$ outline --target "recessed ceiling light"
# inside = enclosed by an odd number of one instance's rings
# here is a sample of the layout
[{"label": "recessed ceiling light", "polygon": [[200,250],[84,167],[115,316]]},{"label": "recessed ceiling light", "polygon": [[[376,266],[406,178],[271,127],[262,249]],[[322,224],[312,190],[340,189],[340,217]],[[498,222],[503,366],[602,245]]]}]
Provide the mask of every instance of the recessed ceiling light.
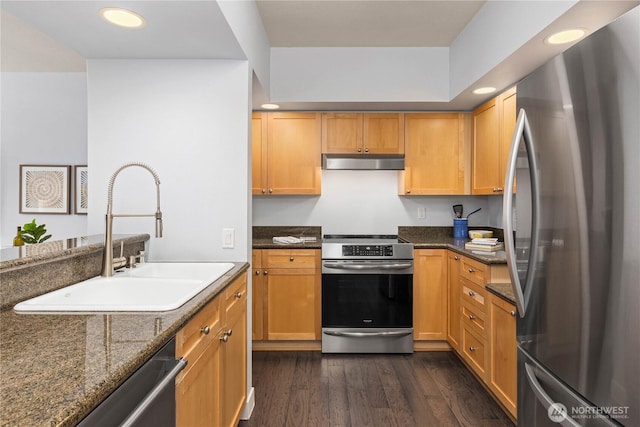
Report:
[{"label": "recessed ceiling light", "polygon": [[279,105],[270,103],[264,103],[266,104],[262,104],[261,107],[268,110],[272,110],[279,109],[280,107]]},{"label": "recessed ceiling light", "polygon": [[545,43],[553,45],[570,43],[577,40],[581,38],[586,34],[585,30],[577,28],[578,29],[571,29],[558,32],[553,34],[545,39]]},{"label": "recessed ceiling light", "polygon": [[146,22],[143,17],[135,12],[126,9],[118,8],[104,8],[100,10],[100,15],[107,21],[117,26],[129,28],[140,28],[145,26]]},{"label": "recessed ceiling light", "polygon": [[496,91],[496,88],[494,87],[483,87],[473,90],[473,93],[479,95],[483,94],[487,94],[492,93]]}]

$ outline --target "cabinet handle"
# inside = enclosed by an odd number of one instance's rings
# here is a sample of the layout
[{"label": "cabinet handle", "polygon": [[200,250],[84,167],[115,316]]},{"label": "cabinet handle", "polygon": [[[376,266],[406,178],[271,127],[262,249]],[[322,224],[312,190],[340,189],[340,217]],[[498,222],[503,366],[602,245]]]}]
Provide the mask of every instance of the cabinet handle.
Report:
[{"label": "cabinet handle", "polygon": [[209,326],[205,326],[200,329],[201,333],[206,334],[204,335],[208,335],[210,332],[210,328]]},{"label": "cabinet handle", "polygon": [[226,343],[227,342],[229,338],[228,339],[228,335],[224,334],[220,337],[220,339],[221,341]]},{"label": "cabinet handle", "polygon": [[407,194],[410,194],[411,192],[411,191],[409,188],[407,191]]},{"label": "cabinet handle", "polygon": [[492,192],[496,193],[497,191],[498,193],[498,188],[497,187],[493,187]]},{"label": "cabinet handle", "polygon": [[266,193],[266,189],[262,188],[264,189],[261,190],[264,195]]},{"label": "cabinet handle", "polygon": [[357,151],[360,152],[363,150],[360,148],[358,148]]},{"label": "cabinet handle", "polygon": [[498,192],[502,192],[505,190],[503,188],[499,187],[497,188]]},{"label": "cabinet handle", "polygon": [[469,291],[468,294],[469,296],[473,297],[475,296],[475,292],[471,291]]},{"label": "cabinet handle", "polygon": [[258,270],[256,270],[255,273],[255,275],[260,275],[260,271]]},{"label": "cabinet handle", "polygon": [[458,256],[454,256],[454,260],[458,261],[459,259],[459,257]]},{"label": "cabinet handle", "polygon": [[516,312],[514,311],[510,311],[511,316],[514,317],[516,316]]},{"label": "cabinet handle", "polygon": [[294,261],[294,257],[292,255],[289,260],[291,261],[289,262],[293,262]]},{"label": "cabinet handle", "polygon": [[230,329],[226,331],[225,330],[224,335],[229,336],[231,336],[233,332],[232,329]]},{"label": "cabinet handle", "polygon": [[472,353],[473,352],[476,350],[476,347],[472,346],[470,346],[469,349]]},{"label": "cabinet handle", "polygon": [[269,274],[268,273],[266,269],[263,273],[265,275]]},{"label": "cabinet handle", "polygon": [[469,268],[468,271],[469,273],[473,273],[476,271],[472,268]]},{"label": "cabinet handle", "polygon": [[477,316],[471,314],[468,316],[470,320],[474,320],[476,317]]},{"label": "cabinet handle", "polygon": [[365,148],[365,153],[368,153],[369,151],[369,149],[367,148]]},{"label": "cabinet handle", "polygon": [[269,190],[269,193],[273,193],[273,189],[271,187]]},{"label": "cabinet handle", "polygon": [[242,296],[242,292],[236,292],[233,294],[235,298],[241,298]]}]

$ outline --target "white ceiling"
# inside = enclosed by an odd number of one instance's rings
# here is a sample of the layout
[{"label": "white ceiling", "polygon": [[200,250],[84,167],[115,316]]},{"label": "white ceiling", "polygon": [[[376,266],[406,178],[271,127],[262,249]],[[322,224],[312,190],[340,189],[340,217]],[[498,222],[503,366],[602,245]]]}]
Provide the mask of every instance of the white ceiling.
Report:
[{"label": "white ceiling", "polygon": [[[0,7],[32,27],[42,32],[86,58],[141,58],[246,59],[246,55],[221,10],[220,3],[239,0],[163,0],[131,1],[77,0],[73,1],[51,0],[1,0]],[[378,0],[257,0],[257,6],[271,47],[449,47],[486,1]],[[513,84],[564,48],[550,49],[542,43],[541,34],[532,39],[474,83],[479,84],[489,82],[501,89]],[[469,110],[482,101],[467,91],[446,103],[300,103],[290,102],[283,105],[284,109],[317,110]],[[545,30],[567,26],[581,26],[592,32],[640,2],[628,1],[580,1]],[[147,18],[145,30],[124,30],[107,24],[98,15],[99,8],[116,6],[133,9]],[[254,84],[254,108],[264,100],[265,92]],[[521,11],[527,14],[526,1]],[[3,30],[3,44],[7,36]]]}]

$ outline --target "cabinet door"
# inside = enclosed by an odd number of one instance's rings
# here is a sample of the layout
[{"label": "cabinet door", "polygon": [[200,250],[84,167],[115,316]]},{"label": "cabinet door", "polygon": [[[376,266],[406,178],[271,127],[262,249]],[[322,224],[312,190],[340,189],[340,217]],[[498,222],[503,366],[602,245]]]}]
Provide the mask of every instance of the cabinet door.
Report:
[{"label": "cabinet door", "polygon": [[404,153],[404,113],[365,113],[364,115],[363,152],[371,154],[400,154]]},{"label": "cabinet door", "polygon": [[266,276],[265,287],[265,340],[320,340],[320,271],[313,269],[269,269]]},{"label": "cabinet door", "polygon": [[464,119],[464,115],[455,113],[406,113],[405,118],[405,170],[399,173],[399,194],[407,195],[465,194]]},{"label": "cabinet door", "polygon": [[253,113],[252,118],[252,194],[265,194],[267,191],[267,117],[266,113]]},{"label": "cabinet door", "polygon": [[220,341],[218,337],[214,338],[196,361],[190,361],[185,369],[189,369],[184,376],[179,377],[176,383],[176,426],[220,426]]},{"label": "cabinet door", "polygon": [[317,195],[321,194],[321,113],[268,113],[268,161],[267,169],[268,193],[285,195],[292,194],[308,194]]},{"label": "cabinet door", "polygon": [[414,340],[446,340],[447,336],[447,250],[440,250],[421,249],[414,251]]},{"label": "cabinet door", "polygon": [[473,113],[474,133],[472,163],[472,194],[494,194],[499,192],[500,184],[504,177],[499,176],[501,160],[499,146],[500,142],[498,105],[495,98],[475,109]]},{"label": "cabinet door", "polygon": [[258,341],[263,339],[263,317],[264,313],[263,308],[264,301],[263,292],[264,294],[263,277],[264,270],[262,267],[262,250],[252,250],[252,308],[251,306],[252,313],[252,340]]},{"label": "cabinet door", "polygon": [[361,153],[363,148],[363,113],[322,113],[322,153],[347,153],[354,154]]},{"label": "cabinet door", "polygon": [[[504,180],[513,134],[517,120],[516,101],[516,88],[514,87],[505,92],[499,97],[500,107],[500,130],[501,134],[500,143],[500,167],[499,171],[500,187],[504,189]],[[513,191],[515,193],[515,183]]]},{"label": "cabinet door", "polygon": [[460,276],[461,256],[455,253],[448,252],[448,284],[447,307],[448,311],[447,334],[447,339],[450,345],[457,351],[459,351],[460,342],[461,326],[460,319],[461,315],[460,310],[460,292],[461,288],[460,281]]},{"label": "cabinet door", "polygon": [[517,398],[517,353],[516,330],[516,311],[515,306],[492,294],[488,294],[490,319],[490,353],[489,386],[494,393],[514,418],[517,416],[516,406]]},{"label": "cabinet door", "polygon": [[222,342],[222,386],[223,398],[221,415],[222,413],[222,427],[232,427],[238,424],[246,398],[246,386],[247,342],[246,287],[243,295],[238,297],[237,291],[230,289],[226,291],[231,294],[227,299],[228,303],[227,307],[225,332],[227,332],[227,340]]}]

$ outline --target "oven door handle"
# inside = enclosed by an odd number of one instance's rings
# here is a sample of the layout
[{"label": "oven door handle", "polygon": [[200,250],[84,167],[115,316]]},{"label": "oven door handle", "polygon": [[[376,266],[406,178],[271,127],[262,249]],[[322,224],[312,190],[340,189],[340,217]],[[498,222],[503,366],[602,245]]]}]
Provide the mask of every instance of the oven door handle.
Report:
[{"label": "oven door handle", "polygon": [[323,332],[324,334],[339,337],[359,337],[357,338],[366,337],[401,337],[413,334],[412,333],[412,330],[394,331],[370,332],[360,332],[338,331],[327,330]]},{"label": "oven door handle", "polygon": [[376,270],[374,269],[383,270],[401,270],[413,267],[413,263],[405,263],[383,264],[347,264],[339,263],[327,262],[323,263],[323,267],[330,268],[348,270]]}]

